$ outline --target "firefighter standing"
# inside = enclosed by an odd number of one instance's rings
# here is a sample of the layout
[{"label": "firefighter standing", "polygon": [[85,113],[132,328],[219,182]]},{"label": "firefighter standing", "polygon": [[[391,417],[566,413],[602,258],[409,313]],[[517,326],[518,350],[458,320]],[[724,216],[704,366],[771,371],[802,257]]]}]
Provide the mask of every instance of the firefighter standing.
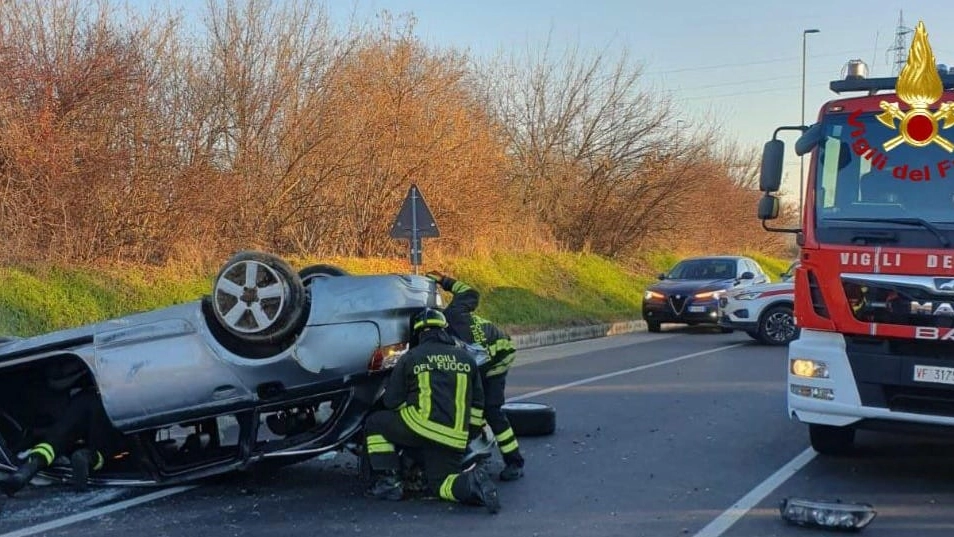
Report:
[{"label": "firefighter standing", "polygon": [[525,462],[519,450],[517,438],[502,408],[505,401],[506,376],[514,360],[516,350],[507,334],[490,321],[475,314],[479,301],[479,293],[467,284],[436,271],[427,273],[428,277],[453,294],[453,298],[444,310],[451,333],[466,342],[483,346],[488,352],[490,359],[480,369],[485,400],[484,415],[496,438],[506,466],[498,477],[503,481],[512,481],[522,477]]},{"label": "firefighter standing", "polygon": [[445,500],[486,506],[491,513],[496,513],[500,506],[495,485],[479,466],[461,473],[462,459],[472,432],[482,423],[483,392],[476,364],[468,352],[457,347],[454,341],[445,331],[448,321],[438,309],[425,309],[412,319],[412,337],[419,342],[401,358],[391,373],[383,398],[386,409],[368,416],[365,427],[368,459],[376,479],[368,494],[381,499],[398,500],[403,499],[403,487],[398,474],[400,461],[395,446],[402,446],[420,449],[424,456],[424,471],[428,486],[434,494]]}]

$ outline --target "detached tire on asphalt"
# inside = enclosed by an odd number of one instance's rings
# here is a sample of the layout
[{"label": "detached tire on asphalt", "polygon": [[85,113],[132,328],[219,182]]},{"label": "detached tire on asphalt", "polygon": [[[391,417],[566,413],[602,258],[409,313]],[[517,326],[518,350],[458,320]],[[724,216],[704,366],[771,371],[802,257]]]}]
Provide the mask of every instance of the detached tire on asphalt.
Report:
[{"label": "detached tire on asphalt", "polygon": [[516,436],[546,436],[554,433],[556,426],[556,414],[554,408],[546,404],[527,402],[504,403],[502,408]]}]

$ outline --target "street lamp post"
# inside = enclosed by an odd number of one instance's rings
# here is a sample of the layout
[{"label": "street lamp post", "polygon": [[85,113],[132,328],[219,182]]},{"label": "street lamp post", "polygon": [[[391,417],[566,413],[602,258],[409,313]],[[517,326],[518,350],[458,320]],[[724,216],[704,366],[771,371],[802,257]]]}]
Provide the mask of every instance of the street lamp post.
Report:
[{"label": "street lamp post", "polygon": [[[819,29],[803,29],[802,50],[802,74],[801,97],[801,125],[805,125],[806,75],[806,39],[808,34],[820,33]],[[804,174],[804,154],[800,158],[799,204],[799,215],[801,220],[803,213],[805,175]]]}]

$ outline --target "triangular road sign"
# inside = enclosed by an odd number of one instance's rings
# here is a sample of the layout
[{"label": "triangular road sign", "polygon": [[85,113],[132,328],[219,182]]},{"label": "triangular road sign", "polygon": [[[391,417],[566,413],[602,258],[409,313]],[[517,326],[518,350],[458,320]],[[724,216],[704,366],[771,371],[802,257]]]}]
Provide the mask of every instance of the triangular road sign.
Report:
[{"label": "triangular road sign", "polygon": [[423,197],[415,185],[412,185],[392,226],[390,234],[391,238],[412,238],[416,235],[418,237],[439,237],[440,234],[433,216]]}]

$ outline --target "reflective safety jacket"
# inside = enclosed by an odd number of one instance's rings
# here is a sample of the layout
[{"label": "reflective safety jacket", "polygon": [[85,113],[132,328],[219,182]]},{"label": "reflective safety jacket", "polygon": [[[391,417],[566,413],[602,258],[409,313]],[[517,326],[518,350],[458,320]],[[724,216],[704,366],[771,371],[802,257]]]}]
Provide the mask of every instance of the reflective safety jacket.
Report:
[{"label": "reflective safety jacket", "polygon": [[483,424],[484,395],[478,369],[471,354],[457,346],[451,337],[444,331],[431,329],[421,333],[420,343],[402,356],[392,371],[382,400],[386,408],[397,409],[405,424],[418,435],[456,450],[465,451],[471,430]]},{"label": "reflective safety jacket", "polygon": [[481,373],[488,377],[506,373],[514,361],[516,350],[507,334],[490,321],[474,313],[479,303],[479,293],[464,282],[445,276],[441,286],[453,294],[453,298],[444,311],[452,333],[467,343],[475,343],[484,347],[488,352],[490,360],[481,367]]}]

